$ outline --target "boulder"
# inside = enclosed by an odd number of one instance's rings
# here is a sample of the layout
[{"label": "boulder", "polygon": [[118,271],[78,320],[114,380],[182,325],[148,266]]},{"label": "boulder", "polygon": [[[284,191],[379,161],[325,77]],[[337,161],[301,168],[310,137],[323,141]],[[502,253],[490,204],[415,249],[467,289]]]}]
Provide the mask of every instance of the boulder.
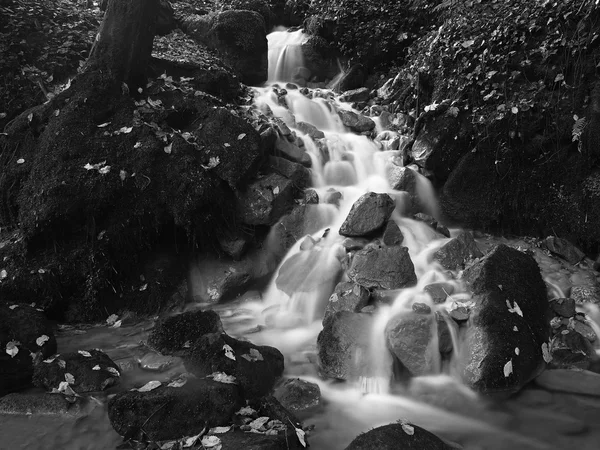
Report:
[{"label": "boulder", "polygon": [[309,204],[318,204],[319,202],[319,196],[317,192],[313,189],[307,189],[305,190],[304,199],[304,203],[308,205]]},{"label": "boulder", "polygon": [[423,289],[425,293],[429,294],[433,302],[437,304],[445,302],[448,297],[454,293],[454,285],[450,283],[446,282],[436,282],[425,286]]},{"label": "boulder", "polygon": [[584,253],[567,240],[553,236],[548,236],[543,242],[544,246],[551,252],[559,256],[567,261],[571,264],[575,264],[579,262],[586,257]]},{"label": "boulder", "polygon": [[397,289],[415,285],[417,280],[413,263],[411,259],[407,248],[400,246],[377,248],[373,246],[367,246],[366,248],[357,252],[352,259],[348,273],[348,277],[354,282],[370,289]]},{"label": "boulder", "polygon": [[569,318],[574,316],[576,312],[575,300],[571,298],[556,298],[550,300],[550,306],[553,312],[558,315],[565,318]]},{"label": "boulder", "polygon": [[339,81],[338,88],[339,92],[343,92],[357,89],[363,86],[365,81],[366,76],[366,72],[364,67],[361,63],[352,65],[348,71],[343,74]]},{"label": "boulder", "polygon": [[313,125],[305,122],[300,121],[296,123],[296,128],[314,140],[324,138],[325,134],[323,132]]},{"label": "boulder", "polygon": [[302,165],[285,159],[274,156],[270,156],[266,164],[267,170],[280,175],[292,181],[294,187],[297,190],[303,189],[309,185],[310,179],[310,173],[308,169]]},{"label": "boulder", "polygon": [[39,362],[34,366],[33,385],[49,390],[59,389],[60,383],[67,381],[72,389],[77,393],[98,392],[119,383],[120,379],[119,367],[104,353],[95,349],[90,350],[61,354]]},{"label": "boulder", "polygon": [[241,391],[245,398],[255,398],[268,394],[272,389],[277,379],[282,375],[284,366],[283,355],[275,348],[267,346],[257,346],[249,342],[235,339],[223,333],[215,333],[202,336],[192,344],[189,355],[184,356],[185,367],[188,371],[200,377],[204,377],[219,371],[234,377]]},{"label": "boulder", "polygon": [[421,126],[415,138],[411,151],[413,159],[419,166],[433,172],[437,180],[442,182],[446,180],[460,159],[469,149],[469,143],[470,135],[467,117],[455,117],[450,114],[446,113],[439,115],[434,115]]},{"label": "boulder", "polygon": [[383,243],[388,246],[392,246],[401,245],[404,240],[404,236],[396,222],[392,220],[388,220],[383,233],[382,240]]},{"label": "boulder", "polygon": [[414,313],[400,314],[391,318],[386,325],[385,330],[386,341],[389,349],[409,372],[413,376],[419,376],[433,373],[439,360],[439,354],[438,343],[433,339],[434,335],[431,327],[438,326],[430,309],[428,314],[422,314]]},{"label": "boulder", "polygon": [[278,24],[276,16],[272,9],[271,4],[272,2],[265,0],[231,0],[221,3],[223,8],[229,10],[247,10],[256,12],[260,14],[264,20],[266,32],[269,33],[274,26]]},{"label": "boulder", "polygon": [[295,189],[293,181],[281,175],[275,173],[271,173],[250,184],[245,191],[241,191],[237,193],[237,200],[236,207],[238,216],[243,223],[250,225],[272,225],[284,215],[292,209],[293,205],[294,193]]},{"label": "boulder", "polygon": [[368,290],[364,287],[354,283],[341,281],[335,288],[334,292],[330,297],[324,313],[323,322],[324,323],[332,316],[339,311],[359,312],[369,303],[370,294]]},{"label": "boulder", "polygon": [[465,383],[479,392],[507,395],[518,391],[521,387],[540,373],[545,368],[542,346],[548,342],[549,330],[547,319],[549,306],[546,295],[546,288],[537,264],[532,257],[520,251],[502,244],[493,248],[488,255],[465,270],[463,276],[474,295],[470,321],[464,335],[464,347],[459,350],[458,368]]},{"label": "boulder", "polygon": [[371,119],[367,117],[350,110],[342,110],[338,110],[338,114],[344,126],[357,133],[367,132],[373,130],[375,127],[375,122]]},{"label": "boulder", "polygon": [[219,315],[215,312],[211,310],[203,311],[197,310],[166,317],[157,321],[148,338],[147,343],[149,347],[165,355],[178,355],[187,352],[191,344],[206,334],[223,332],[223,327]]},{"label": "boulder", "polygon": [[379,194],[372,192],[368,192],[359,198],[353,205],[348,215],[340,228],[339,233],[344,236],[355,237],[365,236],[375,232],[382,227],[391,215],[395,208],[395,203],[389,195],[385,194]]},{"label": "boulder", "polygon": [[292,412],[300,412],[318,406],[321,402],[321,392],[318,385],[298,378],[287,379],[281,386],[276,389],[273,395],[280,402],[283,407]]},{"label": "boulder", "polygon": [[283,158],[287,159],[293,162],[299,163],[307,167],[311,167],[311,161],[309,156],[306,151],[284,137],[278,137],[275,143],[275,156],[279,156]]},{"label": "boulder", "polygon": [[409,167],[403,167],[392,163],[386,164],[386,175],[391,188],[395,190],[408,192],[410,200],[410,209],[408,213],[416,214],[423,211],[423,206],[419,198],[417,181],[418,173]]},{"label": "boulder", "polygon": [[350,90],[345,91],[340,95],[339,100],[345,102],[353,103],[355,102],[359,103],[368,101],[370,96],[371,91],[365,87],[361,87],[361,88]]},{"label": "boulder", "polygon": [[367,239],[363,238],[346,238],[342,241],[342,245],[347,252],[350,252],[363,249],[369,242]]},{"label": "boulder", "polygon": [[43,358],[50,356],[56,352],[57,346],[53,328],[43,313],[27,304],[16,304],[12,305],[0,305],[0,396],[22,389],[30,385],[33,372],[33,363],[32,356],[39,352]]},{"label": "boulder", "polygon": [[433,258],[442,265],[445,269],[456,270],[464,267],[465,264],[471,260],[483,257],[483,253],[479,250],[471,232],[463,231],[457,236],[449,241],[441,247],[434,253]]},{"label": "boulder", "polygon": [[273,244],[274,251],[278,257],[282,258],[295,242],[307,234],[312,234],[323,228],[327,224],[317,205],[309,204],[303,204],[295,207],[292,212],[283,217],[273,228],[272,234],[270,239]]},{"label": "boulder", "polygon": [[455,448],[448,445],[438,437],[424,429],[415,425],[407,423],[394,423],[375,428],[358,436],[352,442],[345,450],[396,450],[400,449],[405,450],[451,450]]},{"label": "boulder", "polygon": [[369,353],[372,337],[372,328],[375,322],[370,314],[340,311],[333,314],[325,324],[317,339],[319,369],[322,376],[346,380],[369,375],[370,367]]},{"label": "boulder", "polygon": [[194,39],[219,53],[225,62],[231,66],[239,75],[243,83],[250,85],[258,85],[267,80],[268,72],[267,42],[264,19],[258,12],[245,10],[232,10],[200,16],[193,16],[180,22],[180,27]]},{"label": "boulder", "polygon": [[207,379],[195,379],[191,378],[181,387],[170,387],[163,385],[148,392],[140,392],[136,390],[120,392],[108,401],[108,416],[111,424],[120,436],[137,436],[143,432],[149,439],[157,441],[173,439],[196,435],[212,427],[230,425],[234,413],[244,404],[237,385],[223,383]]},{"label": "boulder", "polygon": [[596,355],[593,345],[581,334],[573,330],[569,330],[565,329],[565,335],[561,332],[557,333],[552,339],[549,345],[549,350],[551,357],[550,365],[554,368],[565,369],[589,369],[592,360]]}]

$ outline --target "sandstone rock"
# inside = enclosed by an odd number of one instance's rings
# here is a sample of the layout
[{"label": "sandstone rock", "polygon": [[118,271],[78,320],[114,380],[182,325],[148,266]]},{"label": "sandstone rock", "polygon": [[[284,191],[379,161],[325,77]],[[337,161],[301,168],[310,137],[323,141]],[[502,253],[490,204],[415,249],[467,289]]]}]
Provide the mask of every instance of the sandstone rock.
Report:
[{"label": "sandstone rock", "polygon": [[372,332],[373,320],[370,314],[358,313],[353,313],[345,311],[339,311],[331,316],[320,333],[317,340],[320,373],[326,377],[348,380],[363,375],[368,375],[370,363],[368,356]]},{"label": "sandstone rock", "polygon": [[412,424],[406,423],[395,423],[375,428],[358,436],[352,442],[345,450],[395,450],[399,449],[406,450],[452,450],[453,448],[446,444],[438,437],[422,428]]},{"label": "sandstone rock", "polygon": [[223,328],[219,315],[212,310],[202,311],[198,310],[185,312],[181,314],[166,317],[158,321],[150,333],[147,343],[149,347],[157,351],[166,355],[176,355],[184,353],[188,351],[191,344],[204,335],[214,333],[223,332]]},{"label": "sandstone rock", "polygon": [[426,315],[413,313],[408,313],[395,316],[386,324],[385,333],[388,347],[391,351],[408,371],[414,376],[426,375],[434,372],[436,361],[439,356],[435,354],[438,352],[438,345],[433,346],[433,341],[432,326],[436,325],[431,314]]},{"label": "sandstone rock", "polygon": [[276,380],[282,375],[284,366],[283,356],[277,349],[267,346],[257,346],[249,342],[235,339],[223,333],[205,334],[192,344],[189,354],[183,357],[186,369],[197,376],[204,377],[216,372],[222,372],[228,375],[234,376],[245,398],[255,398],[268,394],[273,387]]},{"label": "sandstone rock", "polygon": [[483,257],[483,253],[478,248],[471,233],[467,231],[464,231],[438,249],[434,254],[433,258],[441,264],[445,268],[451,270],[460,269],[470,260]]},{"label": "sandstone rock", "polygon": [[277,174],[273,173],[260,179],[249,185],[245,192],[238,192],[236,206],[238,215],[243,222],[250,225],[272,225],[293,207],[294,189],[294,183],[289,179]]},{"label": "sandstone rock", "polygon": [[548,236],[543,242],[546,248],[553,253],[558,255],[572,264],[576,264],[585,258],[585,254],[571,243],[565,239],[560,238],[553,236]]},{"label": "sandstone rock", "polygon": [[368,303],[370,296],[369,291],[362,286],[349,282],[340,282],[335,288],[334,292],[329,299],[323,318],[323,324],[334,314],[339,311],[360,312]]},{"label": "sandstone rock", "polygon": [[357,102],[357,103],[364,102],[368,101],[370,96],[370,91],[367,87],[362,87],[357,89],[345,91],[339,98],[340,101],[352,103]]},{"label": "sandstone rock", "polygon": [[319,386],[316,384],[296,378],[292,378],[287,380],[279,387],[274,391],[274,397],[280,402],[282,406],[290,411],[295,412],[304,411],[319,405],[321,402],[321,394]]},{"label": "sandstone rock", "polygon": [[549,331],[547,320],[548,308],[545,285],[541,277],[538,265],[532,257],[524,253],[504,245],[498,245],[484,258],[464,271],[463,276],[474,294],[471,318],[465,333],[465,346],[460,352],[459,370],[465,383],[480,392],[504,394],[514,393],[543,370],[544,364],[542,345],[548,341]]},{"label": "sandstone rock", "polygon": [[413,264],[406,247],[398,246],[380,248],[368,247],[356,253],[353,258],[348,273],[349,278],[356,283],[370,289],[374,288],[381,289],[397,289],[412,286],[417,282]]},{"label": "sandstone rock", "polygon": [[58,389],[61,382],[68,381],[71,388],[77,393],[98,392],[119,383],[120,379],[120,374],[118,366],[104,353],[98,350],[92,349],[91,350],[62,354],[40,362],[34,365],[33,384],[48,390]]},{"label": "sandstone rock", "polygon": [[375,128],[375,124],[373,120],[365,116],[358,114],[353,111],[347,110],[339,110],[338,113],[341,119],[343,124],[351,130],[357,133],[360,133],[373,130]]},{"label": "sandstone rock", "polygon": [[148,392],[128,391],[119,393],[108,401],[108,416],[112,426],[121,436],[136,436],[143,431],[151,439],[156,441],[174,439],[195,435],[208,428],[229,425],[233,415],[244,403],[237,386],[233,384],[226,384],[203,378],[198,379],[189,379],[183,387],[168,387],[164,385]]},{"label": "sandstone rock", "polygon": [[394,202],[390,196],[386,194],[379,194],[370,192],[360,197],[353,205],[346,219],[340,228],[340,234],[344,236],[357,237],[368,235],[376,231],[382,227],[389,218],[394,210],[395,206]]},{"label": "sandstone rock", "polygon": [[385,245],[390,246],[401,245],[404,240],[404,237],[399,227],[394,220],[388,220],[383,233],[382,240]]}]

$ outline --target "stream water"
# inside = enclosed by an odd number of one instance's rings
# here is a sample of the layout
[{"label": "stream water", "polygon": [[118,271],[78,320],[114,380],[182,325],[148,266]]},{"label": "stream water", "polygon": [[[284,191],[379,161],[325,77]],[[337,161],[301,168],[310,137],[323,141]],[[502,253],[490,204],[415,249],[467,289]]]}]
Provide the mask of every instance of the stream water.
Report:
[{"label": "stream water", "polygon": [[[307,92],[288,87],[284,106],[273,88],[284,89],[297,75],[297,69],[303,65],[299,48],[304,38],[301,32],[276,31],[269,36],[269,81],[266,86],[255,88],[255,107],[281,118],[301,139],[312,160],[312,185],[322,199],[331,195],[332,189],[341,194],[339,205],[324,203],[311,206],[326,226],[313,234],[314,246],[311,250],[317,257],[309,258],[302,270],[295,271],[293,283],[300,288],[290,297],[277,288],[278,269],[264,292],[249,291],[231,303],[216,305],[189,305],[190,309],[209,307],[220,313],[226,331],[233,336],[246,338],[257,344],[274,345],[285,355],[287,377],[298,377],[319,384],[323,402],[302,420],[315,427],[308,440],[315,450],[342,450],[359,434],[376,426],[406,419],[470,450],[533,449],[562,449],[597,450],[600,446],[600,399],[548,391],[532,384],[519,395],[499,404],[480,397],[457,381],[449,364],[438,358],[434,375],[414,378],[409,384],[393,384],[392,361],[384,342],[383,330],[390,317],[410,310],[410,303],[417,299],[435,309],[448,308],[434,303],[423,292],[423,286],[435,281],[445,281],[454,284],[454,299],[468,298],[464,287],[431,261],[431,254],[447,241],[425,224],[403,216],[408,199],[405,193],[391,190],[386,175],[387,168],[398,155],[366,137],[349,132],[340,120],[337,110],[352,108],[326,89],[312,89]],[[369,358],[371,370],[368,375],[343,383],[324,381],[318,377],[316,366],[316,338],[321,329],[324,308],[342,269],[341,260],[345,253],[338,230],[354,202],[368,191],[390,194],[398,206],[392,217],[402,231],[418,277],[417,286],[400,291],[392,304],[377,311]],[[91,401],[82,413],[71,418],[56,415],[0,416],[0,449],[114,449],[121,441],[108,422],[104,404]],[[61,352],[100,347],[123,368],[125,387],[154,379],[164,380],[182,367],[175,357],[170,370],[160,373],[140,370],[137,362],[146,355],[143,344],[153,323],[148,321],[114,328],[104,326],[82,327],[63,327],[58,334],[58,346]],[[558,294],[572,286],[598,281],[598,274],[585,266],[575,267],[555,259],[525,240],[511,240],[478,234],[477,243],[483,251],[500,242],[532,251],[547,281]],[[420,201],[432,216],[438,215],[433,191],[424,177],[418,179]],[[312,124],[324,133],[328,151],[324,152],[314,140],[298,128],[298,121]],[[289,252],[280,265],[301,252],[301,239]],[[588,310],[588,314],[598,320],[598,311]]]}]

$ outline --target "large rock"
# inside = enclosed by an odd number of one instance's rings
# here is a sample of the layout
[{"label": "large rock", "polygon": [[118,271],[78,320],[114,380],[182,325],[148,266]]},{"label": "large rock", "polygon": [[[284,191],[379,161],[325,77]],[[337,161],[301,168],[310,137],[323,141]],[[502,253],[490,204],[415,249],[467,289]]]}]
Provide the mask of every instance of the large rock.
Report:
[{"label": "large rock", "polygon": [[267,80],[268,74],[267,42],[264,19],[258,12],[244,10],[233,10],[202,16],[193,16],[180,23],[181,28],[197,41],[218,52],[226,63],[233,67],[240,76],[243,83],[250,85],[257,85]]},{"label": "large rock", "polygon": [[304,411],[319,405],[321,401],[321,392],[318,385],[298,378],[293,378],[287,380],[275,390],[274,396],[281,404],[285,408],[293,412]]},{"label": "large rock", "polygon": [[37,363],[34,367],[33,381],[34,385],[50,390],[59,388],[61,382],[67,381],[72,389],[77,393],[98,392],[106,389],[119,383],[120,379],[119,367],[104,353],[95,349],[90,350],[61,354],[46,360]]},{"label": "large rock", "polygon": [[218,259],[209,257],[199,260],[198,263],[191,268],[191,296],[194,301],[209,303],[215,303],[233,298],[237,295],[241,294],[246,287],[250,284],[255,277],[260,277],[265,267],[249,255],[240,261],[234,261],[228,258],[222,258]]},{"label": "large rock", "polygon": [[469,261],[476,258],[481,258],[483,254],[476,245],[472,233],[464,231],[457,236],[449,241],[441,247],[434,253],[433,258],[445,268],[450,270],[454,270],[462,268]]},{"label": "large rock", "polygon": [[406,423],[394,423],[375,428],[358,436],[352,442],[345,450],[452,450],[454,447],[449,446],[436,436],[422,428],[412,424]]},{"label": "large rock", "polygon": [[311,234],[315,233],[327,225],[326,217],[324,218],[318,206],[311,204],[302,204],[297,206],[288,214],[283,217],[273,226],[270,241],[277,256],[282,258],[293,244],[307,234]]},{"label": "large rock", "polygon": [[304,58],[304,64],[310,73],[310,78],[319,81],[333,80],[339,71],[337,60],[336,49],[323,38],[316,36],[309,36],[311,37],[301,44],[302,53]]},{"label": "large rock", "polygon": [[382,241],[385,245],[390,246],[401,245],[404,240],[404,236],[396,222],[392,220],[388,220],[383,233],[382,237]]},{"label": "large rock", "polygon": [[202,311],[191,311],[176,315],[166,317],[158,321],[150,333],[147,343],[149,347],[157,351],[166,355],[176,355],[187,352],[191,344],[205,334],[218,333],[223,331],[222,323],[218,314],[212,310]]},{"label": "large rock", "polygon": [[422,125],[416,137],[411,150],[414,161],[420,166],[432,172],[439,181],[445,181],[462,156],[469,150],[468,141],[470,137],[468,123],[466,117],[455,117],[450,114],[446,113],[441,115],[433,116]]},{"label": "large rock", "polygon": [[293,182],[289,179],[281,175],[275,173],[271,173],[249,185],[245,191],[237,193],[237,209],[238,215],[241,221],[249,225],[272,225],[292,208],[295,188]]},{"label": "large rock", "polygon": [[[47,357],[56,352],[57,346],[52,326],[43,313],[26,304],[16,304],[14,305],[0,305],[0,396],[21,389],[30,385],[33,372],[32,354],[40,352],[43,358]],[[13,347],[13,343],[16,354],[10,354],[6,351]]]},{"label": "large rock", "polygon": [[181,438],[198,434],[203,430],[213,427],[230,425],[233,414],[244,404],[238,388],[235,384],[226,384],[206,379],[190,379],[183,387],[168,387],[164,385],[148,392],[128,391],[119,393],[108,402],[108,417],[113,428],[122,436],[138,436],[142,431],[149,438],[156,441]]},{"label": "large rock", "polygon": [[338,113],[344,125],[354,132],[359,133],[370,131],[375,128],[375,122],[371,119],[367,117],[350,110],[339,110]]},{"label": "large rock", "polygon": [[390,319],[386,325],[385,330],[387,345],[390,350],[413,376],[419,376],[433,373],[436,368],[436,363],[439,359],[439,352],[437,342],[433,339],[434,335],[432,327],[437,325],[432,314],[407,313],[398,315]]},{"label": "large rock", "polygon": [[360,88],[351,90],[344,91],[339,98],[340,101],[348,102],[352,103],[353,102],[365,102],[369,99],[371,91],[365,87]]},{"label": "large rock", "polygon": [[360,312],[369,302],[370,294],[368,290],[364,287],[354,283],[341,281],[335,288],[334,292],[330,297],[324,313],[323,322],[324,323],[338,311]]},{"label": "large rock", "polygon": [[585,253],[584,253],[567,240],[553,236],[548,236],[543,242],[547,249],[551,252],[563,258],[573,265],[581,261],[585,257]]},{"label": "large rock", "polygon": [[303,189],[308,186],[310,179],[310,173],[308,169],[302,165],[285,159],[274,156],[270,156],[266,165],[269,170],[282,176],[292,181],[294,188],[297,190]]},{"label": "large rock", "polygon": [[464,336],[464,346],[459,352],[458,368],[465,383],[478,391],[488,393],[510,394],[516,392],[526,383],[539,374],[545,365],[543,356],[542,345],[547,344],[549,336],[549,328],[547,320],[548,308],[545,285],[536,262],[531,256],[504,245],[498,245],[485,258],[465,270],[463,276],[474,294],[470,322]]},{"label": "large rock", "polygon": [[395,208],[395,204],[392,198],[387,194],[380,194],[372,192],[368,192],[359,198],[353,205],[348,215],[340,228],[339,233],[344,236],[355,237],[366,236],[382,228],[393,212]]},{"label": "large rock", "polygon": [[356,253],[352,259],[348,273],[349,278],[354,282],[367,288],[384,289],[397,289],[415,285],[417,280],[412,260],[406,247],[398,246],[379,248],[373,246],[369,246],[364,249]]},{"label": "large rock", "polygon": [[418,186],[418,173],[409,167],[403,167],[390,162],[386,166],[386,175],[392,189],[407,192],[410,200],[410,204],[409,213],[415,214],[423,211],[424,209],[419,197]]},{"label": "large rock", "polygon": [[301,148],[294,142],[289,141],[286,137],[279,136],[275,143],[275,156],[279,156],[283,158],[287,159],[293,162],[299,163],[307,167],[311,167],[311,162],[310,158],[305,149]]},{"label": "large rock", "polygon": [[317,340],[319,364],[320,373],[326,377],[348,380],[363,375],[368,376],[370,372],[370,360],[369,355],[372,338],[373,317],[369,314],[361,313],[353,313],[346,311],[339,311],[332,315],[330,319],[325,323],[323,329],[320,333]]},{"label": "large rock", "polygon": [[198,376],[204,377],[217,372],[222,372],[228,375],[234,376],[245,398],[255,398],[268,394],[272,389],[277,379],[282,375],[284,366],[283,355],[275,348],[268,346],[257,346],[249,342],[235,339],[225,334],[215,333],[202,336],[193,344],[189,354],[183,358],[186,369]]}]

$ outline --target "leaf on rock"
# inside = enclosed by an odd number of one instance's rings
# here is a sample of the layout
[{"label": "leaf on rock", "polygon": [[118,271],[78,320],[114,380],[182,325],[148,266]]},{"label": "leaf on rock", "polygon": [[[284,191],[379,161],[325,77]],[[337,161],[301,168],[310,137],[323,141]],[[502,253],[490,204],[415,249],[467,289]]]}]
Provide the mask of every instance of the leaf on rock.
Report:
[{"label": "leaf on rock", "polygon": [[83,168],[89,171],[90,170],[94,169],[94,166],[89,163],[87,163]]},{"label": "leaf on rock", "polygon": [[18,354],[19,350],[17,346],[21,343],[17,341],[9,341],[6,345],[6,353],[13,358]]},{"label": "leaf on rock", "polygon": [[236,379],[234,376],[228,375],[222,372],[216,372],[212,374],[207,376],[208,377],[213,379],[214,381],[219,382],[226,384],[238,384],[236,383]]},{"label": "leaf on rock", "polygon": [[544,342],[541,347],[542,349],[543,358],[546,363],[550,363],[551,362],[553,358],[549,349],[548,343]]},{"label": "leaf on rock", "polygon": [[16,309],[19,305],[16,304],[14,305],[9,306],[9,309],[12,310]]},{"label": "leaf on rock", "polygon": [[243,138],[247,135],[244,133],[240,133],[242,134],[238,135],[237,139],[240,140],[245,139]]},{"label": "leaf on rock", "polygon": [[179,388],[184,386],[187,382],[187,377],[183,376],[181,376],[171,381],[167,386],[168,387]]},{"label": "leaf on rock", "polygon": [[111,122],[105,122],[107,123],[103,123],[97,126],[99,128],[104,128],[108,126]]},{"label": "leaf on rock", "polygon": [[66,382],[70,384],[74,384],[75,383],[75,379],[73,375],[70,373],[65,373],[65,378]]},{"label": "leaf on rock", "polygon": [[504,376],[507,377],[511,374],[513,373],[513,368],[512,359],[511,359],[504,365],[503,372],[504,372]]},{"label": "leaf on rock", "polygon": [[467,48],[473,45],[476,42],[473,40],[467,40],[463,42],[461,44],[463,48]]},{"label": "leaf on rock", "polygon": [[103,167],[98,170],[99,173],[104,175],[109,173],[111,168],[112,167],[108,165]]},{"label": "leaf on rock", "polygon": [[118,320],[110,327],[113,328],[117,328],[121,327],[122,323],[122,320]]},{"label": "leaf on rock", "polygon": [[235,361],[236,359],[235,355],[233,351],[232,347],[227,344],[226,343],[223,347],[223,349],[225,352],[225,356],[230,359]]},{"label": "leaf on rock", "polygon": [[120,171],[119,175],[121,180],[124,181],[125,181],[125,180],[127,176],[127,172],[124,170],[120,170]]},{"label": "leaf on rock", "polygon": [[159,381],[155,380],[147,383],[143,386],[137,389],[132,389],[132,390],[140,392],[149,392],[161,386],[163,384]]},{"label": "leaf on rock", "polygon": [[89,358],[93,357],[92,356],[89,352],[83,350],[79,350],[78,353],[83,356]]},{"label": "leaf on rock", "polygon": [[216,427],[212,428],[209,430],[209,434],[223,434],[229,432],[232,428],[232,426],[222,426],[220,427]]},{"label": "leaf on rock", "polygon": [[202,167],[206,170],[212,169],[213,168],[220,164],[220,158],[218,157],[211,157],[210,156],[208,165],[205,165],[201,164]]},{"label": "leaf on rock", "polygon": [[42,335],[36,339],[36,344],[40,347],[44,345],[49,339],[49,338],[46,334]]},{"label": "leaf on rock", "polygon": [[295,429],[295,431],[299,441],[303,447],[307,447],[305,435],[305,431],[300,428],[294,427]]},{"label": "leaf on rock", "polygon": [[19,164],[23,164],[25,161],[25,159],[21,158],[20,158],[16,161],[18,165]]},{"label": "leaf on rock", "polygon": [[164,152],[168,154],[171,154],[172,148],[172,143],[170,143],[170,144],[164,147]]},{"label": "leaf on rock", "polygon": [[97,371],[101,370],[101,367],[99,365],[95,365],[92,369],[93,371]]},{"label": "leaf on rock", "polygon": [[0,270],[0,280],[3,279],[7,278],[8,275],[6,270],[5,269],[1,269],[3,270]]},{"label": "leaf on rock", "polygon": [[195,445],[198,440],[199,440],[202,433],[197,434],[197,435],[189,437],[184,437],[182,440],[182,447],[185,448],[189,448]]},{"label": "leaf on rock", "polygon": [[211,436],[207,435],[203,437],[201,442],[202,446],[206,449],[219,450],[222,448],[221,441],[217,436]]},{"label": "leaf on rock", "polygon": [[113,375],[117,377],[120,377],[120,372],[116,369],[113,367],[107,367],[106,370],[107,371]]},{"label": "leaf on rock", "polygon": [[63,369],[66,369],[66,362],[64,360],[60,359],[57,362],[58,366]]},{"label": "leaf on rock", "polygon": [[414,427],[411,425],[407,423],[402,423],[401,426],[404,432],[408,435],[414,435]]},{"label": "leaf on rock", "polygon": [[256,419],[249,424],[250,428],[254,430],[259,430],[264,427],[264,425],[268,422],[270,418],[267,416],[263,416]]},{"label": "leaf on rock", "polygon": [[257,411],[252,408],[248,406],[244,407],[243,407],[238,411],[236,413],[237,415],[246,416],[252,416],[257,414]]}]

